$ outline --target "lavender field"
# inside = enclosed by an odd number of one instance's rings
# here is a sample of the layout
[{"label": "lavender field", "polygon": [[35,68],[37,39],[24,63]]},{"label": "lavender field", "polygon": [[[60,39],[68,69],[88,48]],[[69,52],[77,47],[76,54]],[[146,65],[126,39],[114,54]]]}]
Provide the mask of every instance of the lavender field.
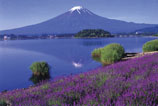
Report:
[{"label": "lavender field", "polygon": [[121,62],[105,67],[99,68],[99,69],[84,73],[55,80],[51,82],[46,82],[41,84],[37,86],[31,87],[27,89],[19,89],[11,91],[5,92],[0,92],[0,102],[4,101],[8,104],[14,106],[93,106],[139,106],[154,106],[158,105],[158,53],[153,53],[155,54],[148,55],[141,57]]}]

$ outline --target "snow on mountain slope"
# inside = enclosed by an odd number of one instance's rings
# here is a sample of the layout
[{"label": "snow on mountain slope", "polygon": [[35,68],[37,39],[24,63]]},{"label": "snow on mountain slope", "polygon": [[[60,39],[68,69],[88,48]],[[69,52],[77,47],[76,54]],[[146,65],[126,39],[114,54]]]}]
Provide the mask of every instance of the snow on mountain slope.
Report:
[{"label": "snow on mountain slope", "polygon": [[80,14],[82,14],[83,12],[86,13],[87,13],[91,15],[94,14],[88,10],[89,9],[84,8],[81,6],[76,6],[72,8],[69,10],[72,14],[75,10],[76,11]]},{"label": "snow on mountain slope", "polygon": [[80,11],[84,9],[83,8],[82,6],[76,6],[72,8],[68,11],[71,11],[71,13],[75,11],[78,11],[80,15]]}]

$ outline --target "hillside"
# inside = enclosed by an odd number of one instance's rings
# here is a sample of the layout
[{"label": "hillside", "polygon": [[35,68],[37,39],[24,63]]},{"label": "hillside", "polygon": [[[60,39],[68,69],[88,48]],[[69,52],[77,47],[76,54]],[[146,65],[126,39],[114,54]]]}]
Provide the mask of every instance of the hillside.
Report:
[{"label": "hillside", "polygon": [[48,105],[49,106],[56,105],[60,106],[67,105],[71,106],[76,105],[104,105],[125,106],[129,105],[129,106],[133,105],[146,106],[154,106],[158,105],[158,97],[157,99],[158,93],[158,55],[157,53],[148,55],[142,57],[136,58],[126,61],[121,62],[105,67],[100,68],[93,71],[88,72],[55,80],[51,82],[45,82],[40,85],[26,89],[22,89],[11,91],[0,93],[0,99],[1,103],[5,101],[5,102],[14,106],[29,106],[27,105],[33,106],[37,105],[38,106],[44,106]]},{"label": "hillside", "polygon": [[137,30],[135,32],[139,33],[148,34],[157,34],[158,32],[158,26],[154,26],[156,27],[149,27]]}]

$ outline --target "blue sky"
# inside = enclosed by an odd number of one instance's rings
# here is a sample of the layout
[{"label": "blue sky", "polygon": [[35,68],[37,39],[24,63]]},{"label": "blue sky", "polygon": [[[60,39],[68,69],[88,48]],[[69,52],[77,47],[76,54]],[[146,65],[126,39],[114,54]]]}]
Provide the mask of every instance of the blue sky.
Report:
[{"label": "blue sky", "polygon": [[45,21],[63,13],[67,11],[74,6],[76,6],[80,5],[101,16],[109,18],[122,20],[130,22],[145,23],[158,24],[158,0],[0,0],[0,30],[15,28],[38,23]]}]

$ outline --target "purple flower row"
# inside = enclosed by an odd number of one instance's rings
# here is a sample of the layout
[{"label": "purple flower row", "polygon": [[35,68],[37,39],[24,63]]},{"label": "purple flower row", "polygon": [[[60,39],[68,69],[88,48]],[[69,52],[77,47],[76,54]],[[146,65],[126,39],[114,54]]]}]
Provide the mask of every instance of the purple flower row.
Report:
[{"label": "purple flower row", "polygon": [[129,60],[116,63],[109,66],[99,68],[96,70],[73,76],[66,77],[48,82],[41,83],[40,85],[26,89],[19,89],[11,91],[4,93],[0,93],[0,100],[4,100],[14,106],[86,106],[84,105],[90,106],[94,105],[95,106],[111,106],[115,105],[118,106],[137,105],[154,106],[158,105],[158,54],[157,53],[145,56]]}]

